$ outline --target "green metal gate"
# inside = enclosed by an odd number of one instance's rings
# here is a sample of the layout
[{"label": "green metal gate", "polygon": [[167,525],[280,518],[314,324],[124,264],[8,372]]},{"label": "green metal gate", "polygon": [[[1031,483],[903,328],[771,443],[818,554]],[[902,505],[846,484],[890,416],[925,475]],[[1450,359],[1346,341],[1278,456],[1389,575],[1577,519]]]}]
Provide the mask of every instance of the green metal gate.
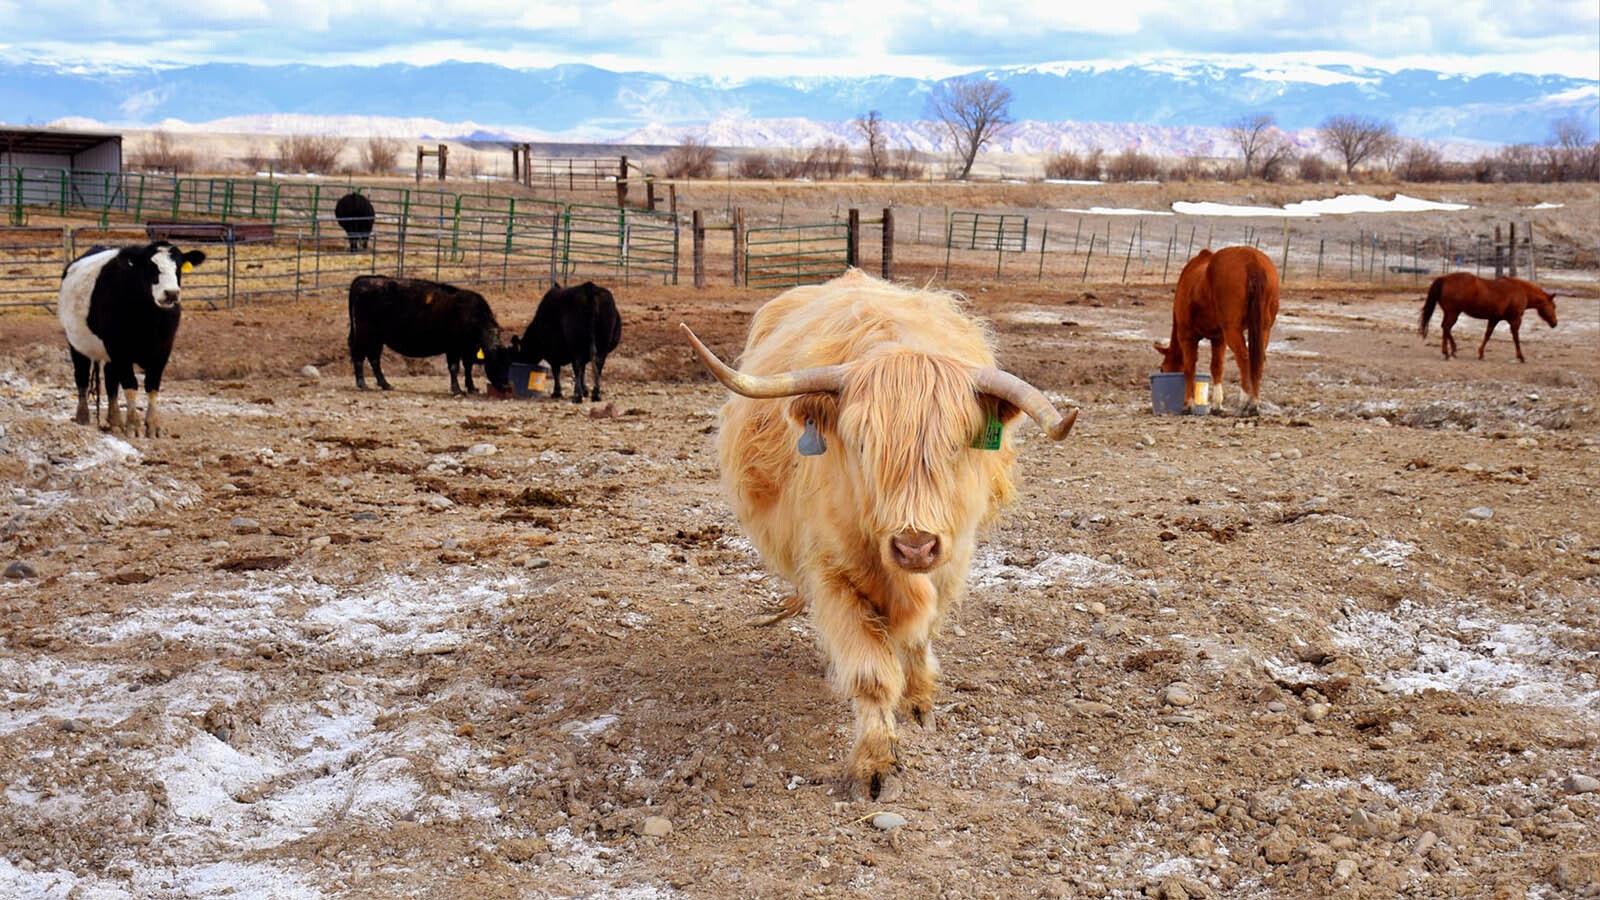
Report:
[{"label": "green metal gate", "polygon": [[744,257],[745,284],[749,286],[788,286],[823,282],[846,271],[850,253],[850,236],[848,223],[836,222],[822,224],[748,229],[745,236]]}]

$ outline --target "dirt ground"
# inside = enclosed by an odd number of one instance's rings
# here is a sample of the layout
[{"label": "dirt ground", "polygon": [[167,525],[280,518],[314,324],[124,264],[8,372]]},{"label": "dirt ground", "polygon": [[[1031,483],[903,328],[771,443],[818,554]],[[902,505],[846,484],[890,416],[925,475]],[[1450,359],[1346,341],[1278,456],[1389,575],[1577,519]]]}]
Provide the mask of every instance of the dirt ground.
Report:
[{"label": "dirt ground", "polygon": [[[1170,319],[1169,287],[957,281],[996,330],[1002,364],[1083,413],[1059,445],[1020,425],[1019,500],[979,550],[969,600],[938,645],[944,671],[936,732],[904,725],[902,791],[880,802],[847,802],[839,778],[851,728],[804,618],[762,628],[754,621],[789,589],[765,572],[719,493],[711,442],[723,390],[700,370],[675,330],[684,320],[727,359],[736,356],[750,314],[773,291],[619,288],[625,330],[599,405],[449,397],[441,360],[388,363],[393,393],[354,390],[339,303],[270,304],[186,314],[162,399],[168,438],[123,438],[72,424],[71,372],[55,318],[21,311],[0,318],[0,723],[0,895],[49,898],[328,897],[1562,897],[1600,894],[1600,299],[1591,270],[1563,288],[1556,330],[1529,317],[1518,365],[1503,325],[1478,361],[1479,321],[1458,326],[1463,357],[1447,362],[1416,333],[1418,290],[1289,286],[1272,340],[1260,418],[1152,416],[1147,378]],[[503,323],[524,324],[535,299],[491,296]],[[1230,359],[1225,403],[1239,398]]]}]

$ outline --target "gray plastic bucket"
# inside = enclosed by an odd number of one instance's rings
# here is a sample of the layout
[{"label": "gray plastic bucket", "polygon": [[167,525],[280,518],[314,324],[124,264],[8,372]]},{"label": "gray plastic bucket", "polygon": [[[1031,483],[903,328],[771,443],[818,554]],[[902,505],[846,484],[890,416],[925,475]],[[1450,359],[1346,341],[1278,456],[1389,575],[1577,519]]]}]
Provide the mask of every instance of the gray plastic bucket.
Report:
[{"label": "gray plastic bucket", "polygon": [[548,396],[550,369],[544,362],[536,366],[525,363],[513,363],[510,365],[509,378],[513,394],[517,398],[539,397]]},{"label": "gray plastic bucket", "polygon": [[[1180,415],[1184,413],[1184,386],[1185,378],[1183,372],[1157,372],[1150,375],[1152,413],[1158,415]],[[1210,374],[1195,373],[1195,392],[1198,402],[1193,404],[1192,413],[1198,415],[1209,414]]]}]

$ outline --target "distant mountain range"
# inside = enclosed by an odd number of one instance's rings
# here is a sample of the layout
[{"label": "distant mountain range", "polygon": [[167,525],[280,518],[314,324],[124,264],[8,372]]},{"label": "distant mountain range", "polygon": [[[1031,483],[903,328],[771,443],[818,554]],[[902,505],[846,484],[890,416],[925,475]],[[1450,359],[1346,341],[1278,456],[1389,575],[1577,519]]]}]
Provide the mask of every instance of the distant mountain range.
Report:
[{"label": "distant mountain range", "polygon": [[[927,98],[938,82],[901,77],[755,78],[735,81],[611,71],[581,64],[519,70],[488,64],[346,66],[210,64],[168,68],[89,68],[0,61],[0,123],[16,126],[64,122],[132,128],[227,122],[258,125],[263,121],[373,123],[377,120],[432,120],[447,132],[428,135],[441,139],[515,140],[674,144],[691,134],[719,146],[805,146],[804,134],[858,139],[849,125],[856,116],[875,109],[888,126],[891,146],[935,150],[944,137],[927,119]],[[1009,112],[1018,125],[1001,149],[1030,152],[1138,147],[1154,152],[1227,142],[1219,126],[1244,114],[1271,113],[1281,128],[1304,141],[1331,114],[1356,114],[1392,121],[1401,136],[1461,145],[1543,144],[1551,138],[1553,122],[1575,116],[1594,133],[1600,118],[1600,84],[1565,76],[1514,74],[1459,75],[1418,69],[1391,71],[1335,64],[1266,68],[1245,63],[1167,61],[1121,66],[1066,64],[1004,68],[971,74],[999,81],[1014,95]]]}]

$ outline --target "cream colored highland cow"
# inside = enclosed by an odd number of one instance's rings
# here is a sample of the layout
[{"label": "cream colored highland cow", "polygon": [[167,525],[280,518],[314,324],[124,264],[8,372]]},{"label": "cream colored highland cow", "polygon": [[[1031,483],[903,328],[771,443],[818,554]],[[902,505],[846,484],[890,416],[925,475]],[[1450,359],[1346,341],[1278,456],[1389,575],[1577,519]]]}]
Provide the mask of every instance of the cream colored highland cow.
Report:
[{"label": "cream colored highland cow", "polygon": [[853,270],[825,284],[793,288],[765,304],[754,317],[738,371],[726,366],[683,326],[697,354],[733,395],[722,408],[717,448],[724,487],[766,565],[795,585],[798,595],[784,615],[808,609],[828,658],[833,686],[855,707],[855,738],[846,773],[853,796],[876,799],[899,763],[896,712],[932,728],[937,662],[931,645],[944,616],[964,598],[976,537],[1013,495],[1011,424],[1025,412],[1053,439],[1064,438],[1078,412],[1061,415],[1038,389],[996,367],[990,334],[953,293],[902,288]]}]

